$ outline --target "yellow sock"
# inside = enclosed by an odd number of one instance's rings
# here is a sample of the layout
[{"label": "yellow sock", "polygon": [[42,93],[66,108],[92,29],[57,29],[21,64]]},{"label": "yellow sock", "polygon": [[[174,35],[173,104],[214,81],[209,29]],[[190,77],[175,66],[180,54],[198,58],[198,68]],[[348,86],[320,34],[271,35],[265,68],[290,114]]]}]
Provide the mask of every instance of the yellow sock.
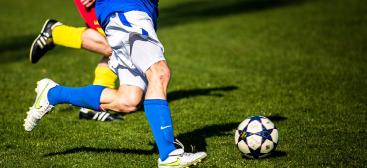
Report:
[{"label": "yellow sock", "polygon": [[65,25],[59,25],[61,26],[56,26],[52,31],[53,41],[55,44],[67,47],[76,48],[81,48],[82,42],[82,34],[85,29],[86,31],[86,27],[73,27]]},{"label": "yellow sock", "polygon": [[98,85],[105,86],[111,88],[115,88],[115,82],[117,78],[117,75],[111,70],[108,67],[104,66],[97,66],[95,70],[95,78],[93,83],[94,85]]}]

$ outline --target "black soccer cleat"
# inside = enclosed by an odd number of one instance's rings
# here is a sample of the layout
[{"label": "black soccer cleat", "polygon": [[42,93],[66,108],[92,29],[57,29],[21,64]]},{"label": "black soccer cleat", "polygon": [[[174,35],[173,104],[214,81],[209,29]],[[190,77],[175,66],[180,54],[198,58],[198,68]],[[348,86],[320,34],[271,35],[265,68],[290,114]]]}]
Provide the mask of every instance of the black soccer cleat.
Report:
[{"label": "black soccer cleat", "polygon": [[46,20],[41,31],[41,32],[33,42],[31,46],[29,58],[31,63],[37,63],[45,53],[55,47],[54,46],[54,45],[52,37],[52,30],[53,28],[62,24],[56,20],[52,19],[47,19],[49,20]]},{"label": "black soccer cleat", "polygon": [[116,121],[121,120],[123,119],[121,115],[116,114],[112,114],[108,112],[103,112],[91,110],[92,109],[81,108],[80,111],[79,115],[79,119],[93,120],[100,121]]}]

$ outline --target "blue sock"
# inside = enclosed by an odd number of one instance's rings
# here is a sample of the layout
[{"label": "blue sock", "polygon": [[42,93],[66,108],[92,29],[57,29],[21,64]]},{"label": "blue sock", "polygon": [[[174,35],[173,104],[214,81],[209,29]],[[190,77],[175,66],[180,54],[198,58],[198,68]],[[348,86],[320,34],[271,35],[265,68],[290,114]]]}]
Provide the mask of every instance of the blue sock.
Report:
[{"label": "blue sock", "polygon": [[95,110],[100,110],[100,97],[102,92],[105,87],[103,86],[95,85],[91,85],[83,87],[66,87],[58,85],[48,91],[48,98],[49,102],[51,105],[64,104],[71,104],[75,106],[83,107],[88,108]]},{"label": "blue sock", "polygon": [[145,112],[155,140],[158,147],[160,159],[163,161],[168,158],[168,154],[174,150],[176,149],[174,145],[174,137],[173,128],[170,110],[167,101],[162,99],[146,99],[144,102],[144,106]]}]

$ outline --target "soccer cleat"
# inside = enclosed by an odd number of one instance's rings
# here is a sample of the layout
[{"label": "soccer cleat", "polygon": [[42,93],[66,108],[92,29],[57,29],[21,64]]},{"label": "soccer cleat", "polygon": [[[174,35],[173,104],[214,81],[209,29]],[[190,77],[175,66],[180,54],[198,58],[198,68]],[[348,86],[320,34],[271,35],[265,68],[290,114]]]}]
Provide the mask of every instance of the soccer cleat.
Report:
[{"label": "soccer cleat", "polygon": [[177,149],[175,150],[170,153],[168,158],[167,159],[163,161],[159,158],[158,161],[158,168],[181,168],[188,167],[192,165],[196,165],[198,163],[208,155],[204,152],[188,153],[184,152],[184,147],[182,143],[177,140],[176,141],[175,143],[181,146],[183,148]]},{"label": "soccer cleat", "polygon": [[58,85],[56,83],[49,79],[43,79],[37,82],[37,87],[35,90],[37,94],[36,99],[34,103],[27,113],[27,116],[25,120],[24,127],[26,131],[32,131],[34,127],[38,124],[42,117],[53,109],[54,106],[49,104],[49,102],[47,96],[50,89]]},{"label": "soccer cleat", "polygon": [[121,116],[115,115],[110,114],[112,113],[96,111],[89,109],[85,108],[81,108],[80,111],[79,115],[79,119],[93,120],[100,121],[113,121],[117,120],[122,119]]},{"label": "soccer cleat", "polygon": [[54,47],[54,45],[52,37],[52,29],[57,26],[61,25],[63,24],[53,19],[48,19],[44,24],[40,34],[37,37],[33,42],[31,46],[29,58],[31,63],[37,63],[46,52]]}]

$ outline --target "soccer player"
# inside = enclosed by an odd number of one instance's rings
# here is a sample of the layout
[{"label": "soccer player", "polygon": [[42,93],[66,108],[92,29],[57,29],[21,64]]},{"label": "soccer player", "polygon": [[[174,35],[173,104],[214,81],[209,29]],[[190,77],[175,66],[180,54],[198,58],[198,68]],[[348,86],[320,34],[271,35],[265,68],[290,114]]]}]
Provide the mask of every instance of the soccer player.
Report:
[{"label": "soccer player", "polygon": [[[37,85],[36,92],[37,94],[35,102],[29,110],[24,125],[26,131],[31,131],[38,123],[44,115],[51,111],[55,105],[65,103],[97,110],[134,111],[144,96],[143,102],[145,113],[159,151],[158,168],[169,168],[186,167],[195,164],[207,156],[206,152],[188,153],[184,152],[183,145],[174,140],[173,128],[170,109],[166,98],[168,85],[170,78],[170,70],[163,54],[163,47],[156,34],[156,28],[158,0],[96,0],[96,12],[99,20],[107,36],[108,41],[113,51],[109,63],[110,68],[117,74],[120,82],[120,86],[117,90],[97,85],[91,85],[79,88],[62,86],[49,79],[40,80]],[[181,146],[181,148],[176,148],[175,143]]]},{"label": "soccer player", "polygon": [[[103,31],[99,24],[95,14],[94,1],[84,0],[74,0],[74,2],[87,27],[74,27],[63,24],[53,19],[47,20],[43,26],[41,32],[32,44],[29,57],[32,63],[36,63],[44,56],[46,52],[58,45],[77,49],[81,48],[103,55],[101,60],[95,70],[95,77],[93,83],[95,85],[100,85],[115,89],[115,82],[117,78],[116,74],[110,70],[107,63],[108,61],[108,57],[112,55],[112,50],[108,44]],[[100,112],[85,108],[80,108],[79,119],[103,121],[115,121],[121,117],[118,115],[112,115],[107,112]]]}]

